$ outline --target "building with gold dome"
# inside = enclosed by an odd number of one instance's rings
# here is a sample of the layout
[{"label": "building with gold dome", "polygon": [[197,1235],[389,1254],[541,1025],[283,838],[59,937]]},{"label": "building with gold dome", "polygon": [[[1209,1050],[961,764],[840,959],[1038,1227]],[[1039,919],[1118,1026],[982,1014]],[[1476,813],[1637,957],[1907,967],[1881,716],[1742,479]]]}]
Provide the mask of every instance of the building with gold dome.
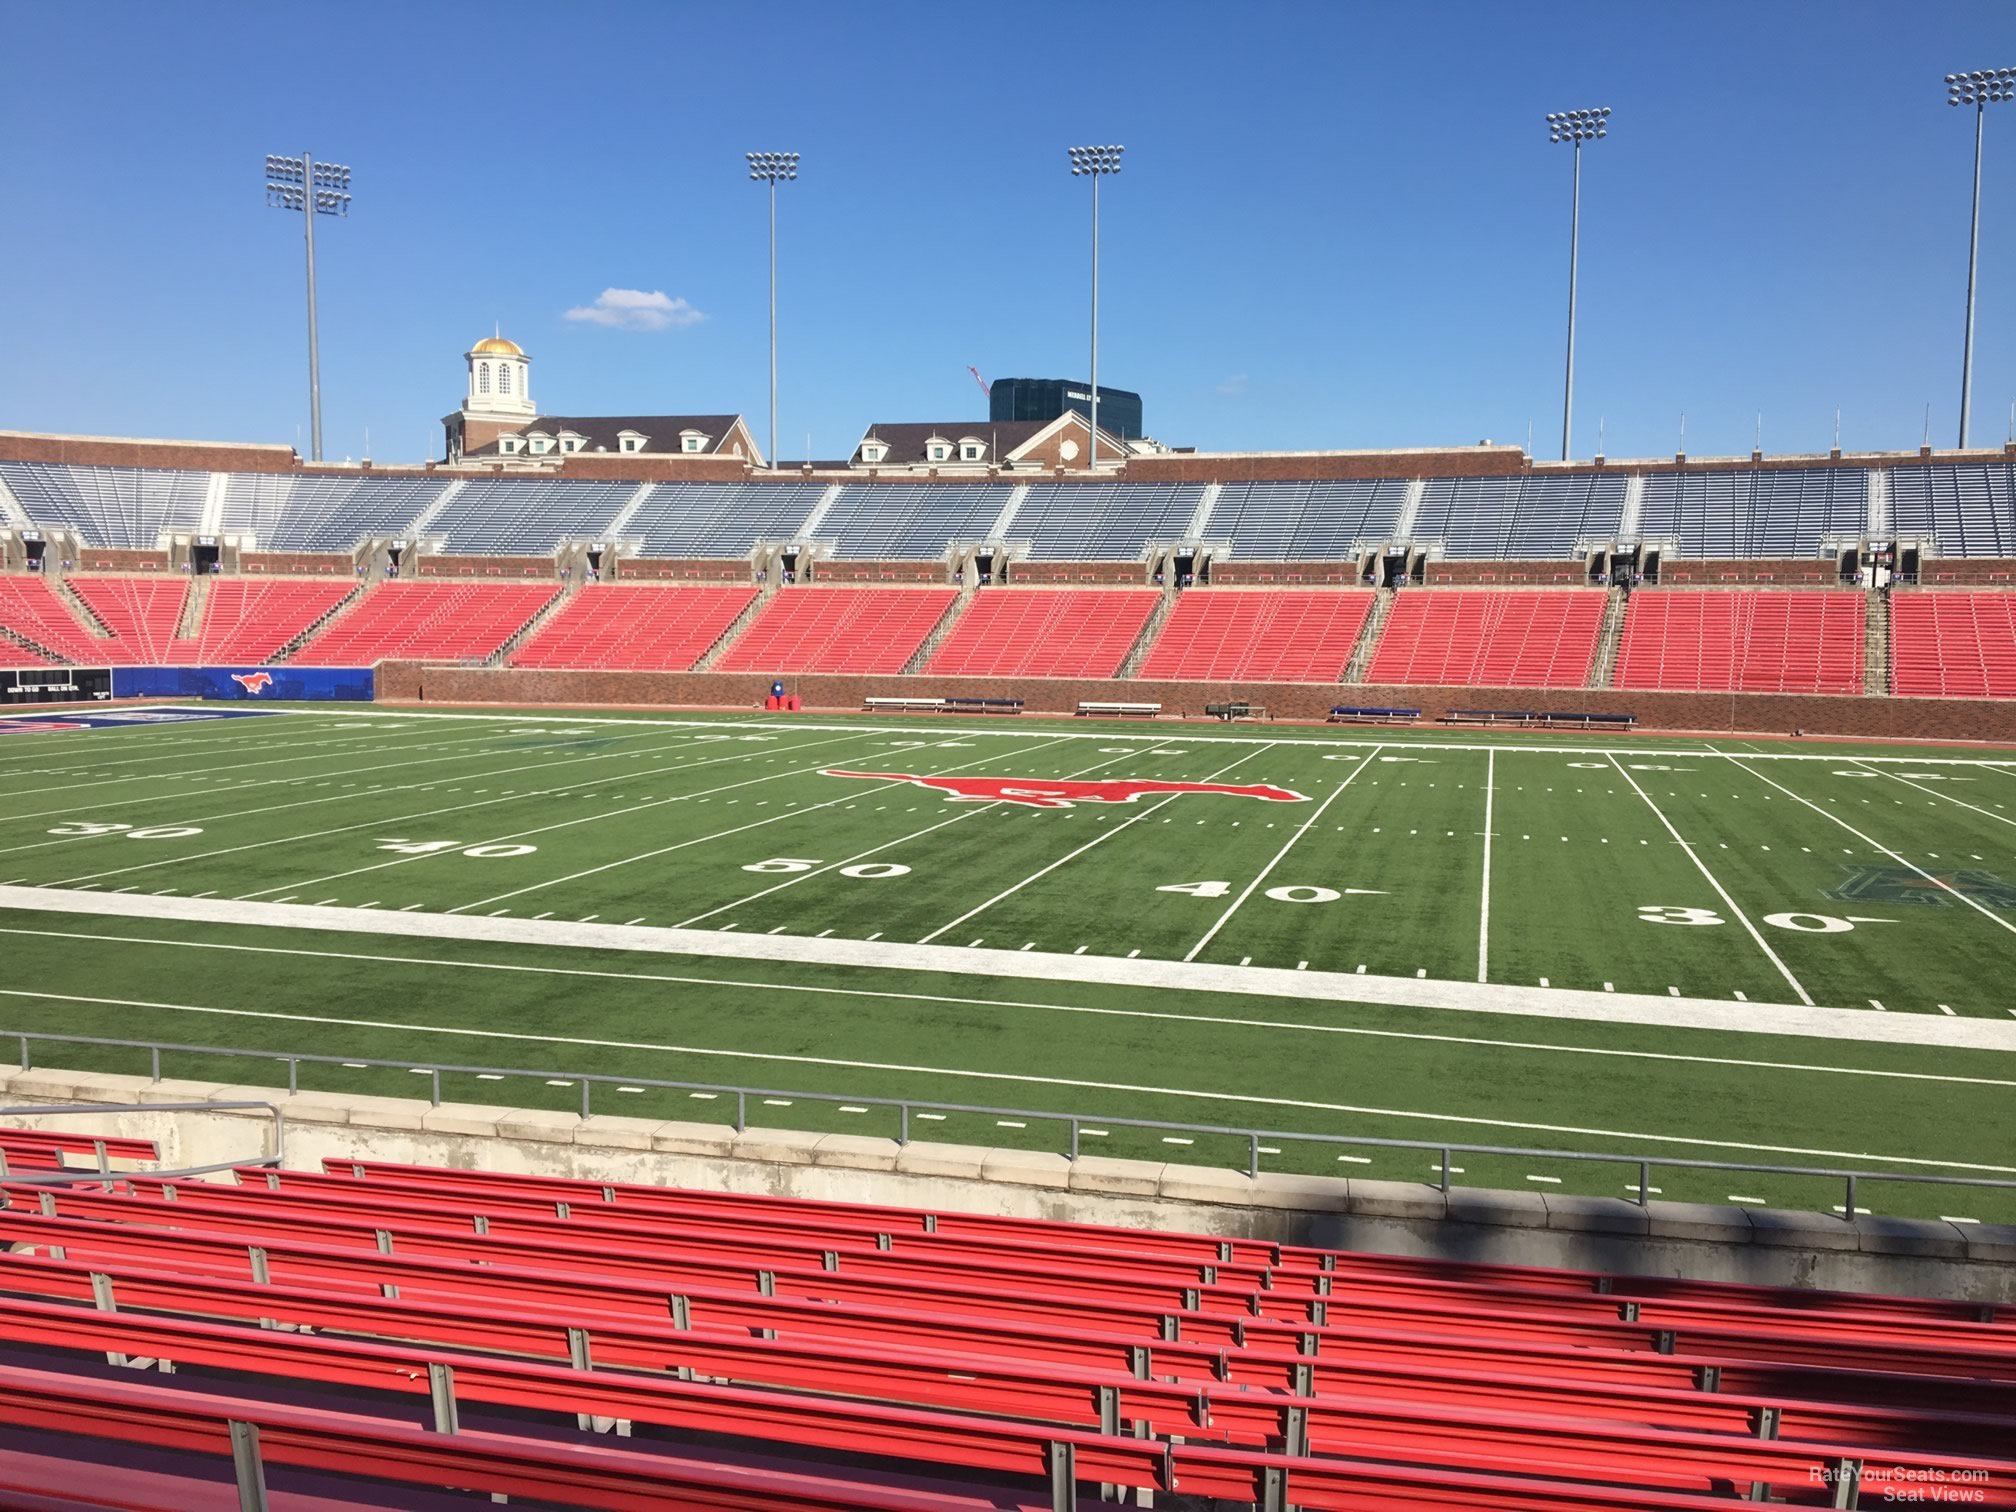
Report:
[{"label": "building with gold dome", "polygon": [[556,465],[568,456],[581,453],[640,455],[733,456],[759,468],[765,464],[746,424],[740,415],[582,417],[540,414],[531,397],[529,378],[530,355],[499,332],[474,344],[465,355],[467,385],[463,407],[444,417],[444,459],[449,463],[482,462],[531,467]]}]

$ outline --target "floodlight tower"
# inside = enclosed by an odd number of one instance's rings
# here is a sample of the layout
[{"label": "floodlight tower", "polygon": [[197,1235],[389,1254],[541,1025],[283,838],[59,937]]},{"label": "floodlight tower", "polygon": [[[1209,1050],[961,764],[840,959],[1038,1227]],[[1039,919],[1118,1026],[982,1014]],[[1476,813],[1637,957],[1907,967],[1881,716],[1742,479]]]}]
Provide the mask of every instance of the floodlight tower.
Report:
[{"label": "floodlight tower", "polygon": [[1572,403],[1579,233],[1579,195],[1582,143],[1603,138],[1607,133],[1607,121],[1612,109],[1603,107],[1546,114],[1550,143],[1571,143],[1573,150],[1568,316],[1561,457],[1564,462],[1569,459],[1572,427]]},{"label": "floodlight tower", "polygon": [[777,329],[776,190],[778,181],[796,180],[800,155],[796,152],[751,152],[746,155],[750,180],[768,183],[770,242],[770,374],[769,463],[774,468],[777,464],[776,439],[777,397]]},{"label": "floodlight tower", "polygon": [[266,156],[266,195],[269,206],[303,214],[306,257],[309,386],[311,414],[311,461],[322,459],[322,428],[320,399],[314,227],[316,215],[346,216],[352,197],[349,191],[352,170],[347,166],[318,163],[305,151],[300,157]]},{"label": "floodlight tower", "polygon": [[1122,145],[1071,147],[1068,151],[1073,176],[1091,177],[1092,183],[1091,345],[1090,366],[1090,449],[1088,468],[1096,471],[1098,436],[1098,314],[1099,264],[1099,182],[1101,177],[1121,172],[1121,159],[1126,147]]},{"label": "floodlight tower", "polygon": [[1950,106],[1974,105],[1976,112],[1973,189],[1963,362],[1963,384],[1960,404],[1959,445],[1964,450],[1968,445],[1971,402],[1972,364],[1981,197],[1983,130],[1986,104],[2016,99],[2016,67],[1945,75]]}]

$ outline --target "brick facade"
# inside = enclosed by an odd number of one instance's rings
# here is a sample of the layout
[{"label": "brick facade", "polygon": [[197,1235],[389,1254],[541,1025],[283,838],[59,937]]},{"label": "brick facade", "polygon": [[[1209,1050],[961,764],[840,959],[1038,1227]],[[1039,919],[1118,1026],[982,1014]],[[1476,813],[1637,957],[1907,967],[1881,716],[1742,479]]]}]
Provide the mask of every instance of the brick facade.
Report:
[{"label": "brick facade", "polygon": [[820,559],[812,575],[816,581],[829,584],[892,582],[915,582],[937,584],[948,580],[948,567],[941,561],[889,561],[852,559],[836,560]]},{"label": "brick facade", "polygon": [[421,556],[418,563],[418,576],[425,577],[543,579],[556,577],[555,560],[550,557],[454,555]]},{"label": "brick facade", "polygon": [[1738,560],[1707,559],[1694,560],[1666,557],[1660,561],[1659,581],[1661,586],[1720,587],[1730,585],[1762,585],[1780,588],[1808,586],[1833,588],[1842,586],[1837,565],[1833,561],[1815,558]]},{"label": "brick facade", "polygon": [[158,550],[118,549],[79,546],[75,556],[76,570],[86,572],[163,572],[169,569],[168,553]]},{"label": "brick facade", "polygon": [[[1456,708],[1635,714],[1646,729],[1783,734],[1800,731],[1904,740],[1949,739],[2016,743],[2016,701],[1741,694],[1283,684],[1229,684],[1100,680],[808,675],[785,679],[811,709],[858,710],[866,696],[973,696],[1023,698],[1030,713],[1074,713],[1079,700],[1160,702],[1167,714],[1201,715],[1206,703],[1244,701],[1265,706],[1274,718],[1321,721],[1333,706],[1419,707],[1430,721]],[[467,668],[393,662],[379,668],[378,690],[381,700],[531,706],[550,703],[757,709],[768,690],[768,677],[714,673],[589,672]]]},{"label": "brick facade", "polygon": [[245,574],[301,576],[352,576],[357,565],[349,554],[319,553],[243,552],[239,557],[240,570]]},{"label": "brick facade", "polygon": [[1091,584],[1102,585],[1145,586],[1148,582],[1148,568],[1140,562],[1030,562],[1015,560],[1008,571],[1009,581],[1019,585],[1051,585],[1074,586]]},{"label": "brick facade", "polygon": [[1424,568],[1424,580],[1427,585],[1496,586],[1587,586],[1588,572],[1583,562],[1562,559],[1537,561],[1429,561]]},{"label": "brick facade", "polygon": [[747,584],[753,581],[753,569],[747,559],[660,559],[637,557],[616,558],[615,578],[622,581],[662,581]]}]

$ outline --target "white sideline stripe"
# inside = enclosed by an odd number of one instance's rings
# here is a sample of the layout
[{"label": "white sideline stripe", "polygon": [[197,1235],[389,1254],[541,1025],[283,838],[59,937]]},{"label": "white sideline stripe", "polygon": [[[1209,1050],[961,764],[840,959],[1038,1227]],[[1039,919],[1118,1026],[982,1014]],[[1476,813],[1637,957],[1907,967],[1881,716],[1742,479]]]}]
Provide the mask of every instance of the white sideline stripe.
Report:
[{"label": "white sideline stripe", "polygon": [[[423,711],[386,708],[373,711],[323,710],[324,717],[525,722],[534,718],[572,725],[633,725],[737,731],[850,731],[910,737],[930,735],[958,738],[1017,738],[1012,730],[977,727],[890,726],[857,724],[773,723],[751,720],[725,722],[720,720],[583,715],[562,721],[538,714]],[[1707,745],[1691,748],[1569,746],[1565,744],[1490,745],[1478,742],[1399,741],[1407,749],[1474,752],[1493,749],[1509,754],[1627,755],[1665,758],[1732,757]],[[1095,730],[1082,732],[1059,732],[1065,739],[1162,743],[1180,737],[1187,744],[1289,744],[1323,748],[1361,749],[1377,744],[1369,740],[1324,735],[1255,737],[1185,733],[1181,735],[1136,735],[1124,730]],[[2016,757],[1876,756],[1861,759],[1904,765],[1944,765],[2005,769],[2016,765]],[[1744,759],[1838,763],[1849,758],[1842,754],[1755,751]],[[1060,712],[1039,718],[1070,719],[1069,713]]]},{"label": "white sideline stripe", "polygon": [[1886,1164],[2016,1175],[2016,1167],[1803,1147],[1749,1144],[1685,1136],[1518,1121],[1212,1091],[1012,1073],[643,1042],[548,1036],[528,1033],[278,1013],[187,1004],[48,993],[0,987],[0,996],[243,1018],[430,1033],[447,1036],[762,1061],[1117,1092],[1503,1129],[1776,1154],[1880,1162]]},{"label": "white sideline stripe", "polygon": [[1750,771],[1739,761],[1734,763],[1760,781],[1764,782],[1829,820],[1874,849],[1884,854],[1973,909],[2005,931],[2016,934],[2016,925],[1998,915],[1977,900],[1958,890],[1909,861],[1900,853],[1884,845],[1801,795],[1759,772]]},{"label": "white sideline stripe", "polygon": [[1317,807],[1310,817],[1295,829],[1284,843],[1183,958],[1185,964],[1192,963],[1299,840],[1319,823],[1330,804],[1368,768],[1383,746],[1375,746]]},{"label": "white sideline stripe", "polygon": [[1813,1007],[1813,1000],[1801,984],[1764,938],[1749,917],[1737,904],[1700,858],[1695,848],[1688,844],[1634,777],[1611,755],[1609,759],[1612,765],[1646,803],[1658,820],[1764,954],[1773,964],[1804,1005]]},{"label": "white sideline stripe", "polygon": [[[1176,795],[1171,795],[1130,816],[1119,824],[1026,877],[921,938],[918,944],[926,944],[984,912],[1132,825],[1152,815],[1173,801]],[[1255,753],[1248,752],[1203,780],[1213,781]],[[1142,754],[1153,754],[1154,748],[1149,746]]]},{"label": "white sideline stripe", "polygon": [[1477,983],[1488,981],[1488,944],[1490,913],[1492,842],[1495,784],[1495,759],[1497,752],[1493,750],[1487,753],[1487,769],[1485,789],[1485,812],[1483,830],[1482,875],[1478,945]]},{"label": "white sideline stripe", "polygon": [[785,993],[972,1008],[1025,1009],[1071,1015],[1144,1019],[1178,1024],[1338,1035],[1509,1050],[1927,1082],[2016,1088],[2016,1079],[1690,1054],[1242,1017],[1007,999],[672,974],[562,967],[409,955],[389,955],[43,929],[27,930],[0,927],[0,933],[88,942],[94,945],[125,944],[393,965],[722,988],[773,995]]},{"label": "white sideline stripe", "polygon": [[1882,1015],[1858,1009],[1667,998],[1662,996],[1376,976],[1101,956],[798,937],[428,913],[400,913],[146,894],[121,895],[0,887],[0,909],[108,917],[122,917],[439,940],[454,939],[690,956],[933,972],[950,975],[1059,981],[1322,1002],[1366,1003],[1531,1017],[1983,1050],[2016,1051],[2016,1025],[1986,1018]]}]

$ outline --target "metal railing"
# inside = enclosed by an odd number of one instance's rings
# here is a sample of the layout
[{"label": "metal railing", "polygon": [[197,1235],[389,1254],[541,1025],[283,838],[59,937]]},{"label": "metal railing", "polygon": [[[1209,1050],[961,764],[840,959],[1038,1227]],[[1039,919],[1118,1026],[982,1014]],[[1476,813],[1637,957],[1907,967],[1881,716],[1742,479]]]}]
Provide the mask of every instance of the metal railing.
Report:
[{"label": "metal railing", "polygon": [[[33,1070],[31,1044],[62,1044],[147,1051],[151,1081],[161,1082],[163,1053],[222,1057],[285,1064],[288,1095],[298,1094],[303,1064],[428,1074],[430,1105],[440,1106],[443,1074],[578,1085],[580,1118],[593,1117],[593,1090],[600,1085],[735,1098],[734,1129],[739,1135],[748,1128],[749,1099],[775,1099],[894,1110],[898,1121],[897,1144],[909,1144],[916,1115],[965,1115],[1062,1125],[1068,1133],[1067,1159],[1078,1160],[1085,1129],[1129,1128],[1183,1137],[1208,1136],[1244,1144],[1246,1176],[1261,1176],[1263,1153],[1278,1153],[1276,1143],[1428,1152],[1437,1158],[1437,1179],[1428,1184],[1446,1195],[1452,1190],[1453,1156],[1474,1155],[1592,1163],[1636,1168],[1635,1203],[1649,1207],[1654,1172],[1708,1171],[1842,1182],[1844,1187],[1843,1220],[1857,1217],[1857,1196],[1864,1182],[2016,1192],[2016,1180],[1910,1172],[1719,1161],[1637,1153],[1613,1153],[1259,1129],[1033,1109],[659,1079],[638,1076],[205,1046],[0,1029],[0,1037],[18,1042],[20,1070]],[[151,1111],[179,1108],[263,1107],[274,1113],[276,1152],[283,1133],[281,1112],[268,1102],[187,1104],[93,1105],[59,1109],[4,1109],[0,1112]]]},{"label": "metal railing", "polygon": [[15,1182],[56,1185],[103,1180],[116,1175],[141,1174],[164,1178],[181,1178],[207,1175],[249,1166],[281,1168],[284,1163],[285,1118],[281,1109],[271,1102],[256,1100],[199,1101],[154,1103],[85,1103],[81,1104],[0,1106],[0,1117],[97,1116],[120,1113],[235,1112],[263,1110],[272,1117],[271,1153],[248,1158],[195,1166],[113,1172],[104,1140],[95,1141],[95,1168],[54,1171],[39,1169],[12,1170],[0,1153],[0,1177]]}]

